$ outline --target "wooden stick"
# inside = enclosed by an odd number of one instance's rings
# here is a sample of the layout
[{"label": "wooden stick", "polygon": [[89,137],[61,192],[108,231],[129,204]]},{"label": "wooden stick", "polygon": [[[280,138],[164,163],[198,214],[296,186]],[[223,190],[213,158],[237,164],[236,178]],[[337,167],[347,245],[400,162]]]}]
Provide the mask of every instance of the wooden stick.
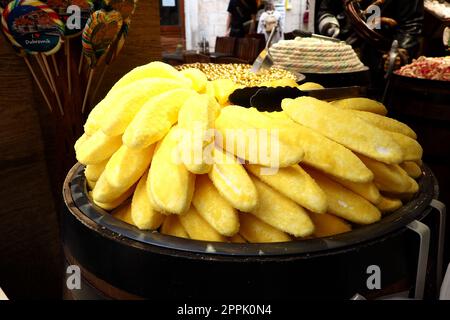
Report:
[{"label": "wooden stick", "polygon": [[72,88],[71,69],[70,49],[70,39],[66,39],[65,51],[67,60],[67,68],[68,86],[68,92],[70,96],[71,94]]},{"label": "wooden stick", "polygon": [[93,91],[92,100],[91,102],[93,103],[94,102],[96,97],[101,84],[108,69],[109,65],[105,65],[105,66],[97,82],[97,84],[95,90]]},{"label": "wooden stick", "polygon": [[89,72],[88,82],[87,85],[83,101],[82,109],[82,113],[84,113],[88,96],[94,73],[94,69],[92,67]]},{"label": "wooden stick", "polygon": [[54,53],[52,56],[51,54],[53,66],[56,72],[56,76],[59,77],[59,71],[56,60]]},{"label": "wooden stick", "polygon": [[82,52],[81,53],[78,69],[78,74],[81,74],[82,69],[84,60],[84,56]]},{"label": "wooden stick", "polygon": [[60,111],[62,116],[64,116],[64,112],[63,109],[59,96],[54,80],[53,76],[50,70],[48,62],[45,55],[43,54],[41,54],[43,59],[44,64],[46,69],[49,74],[50,80],[55,90],[55,94]]},{"label": "wooden stick", "polygon": [[54,92],[54,89],[52,85],[46,70],[41,59],[40,55],[35,55],[35,57],[41,70],[44,75],[49,86],[52,92]]},{"label": "wooden stick", "polygon": [[34,79],[37,84],[40,91],[50,111],[51,113],[52,111],[52,107],[45,92],[42,87],[42,86],[35,73],[27,57],[26,56],[22,57],[24,58],[26,64]]}]

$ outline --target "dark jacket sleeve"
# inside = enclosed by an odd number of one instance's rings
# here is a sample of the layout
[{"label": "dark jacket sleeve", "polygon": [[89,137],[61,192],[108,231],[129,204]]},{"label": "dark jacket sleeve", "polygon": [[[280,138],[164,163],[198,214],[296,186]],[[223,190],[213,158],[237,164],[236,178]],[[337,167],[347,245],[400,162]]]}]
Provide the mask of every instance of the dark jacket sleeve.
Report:
[{"label": "dark jacket sleeve", "polygon": [[319,18],[326,14],[330,14],[331,15],[336,16],[344,10],[343,6],[342,1],[338,0],[318,0],[320,1],[316,1],[317,8],[317,17]]},{"label": "dark jacket sleeve", "polygon": [[231,14],[233,13],[235,5],[234,2],[234,0],[230,0],[227,8],[227,12]]},{"label": "dark jacket sleeve", "polygon": [[424,8],[423,0],[397,0],[393,2],[395,6],[395,11],[397,14],[395,18],[398,23],[398,28],[395,37],[399,42],[400,47],[408,50],[410,56],[413,57],[417,54],[419,47],[419,37],[422,33],[423,28]]}]

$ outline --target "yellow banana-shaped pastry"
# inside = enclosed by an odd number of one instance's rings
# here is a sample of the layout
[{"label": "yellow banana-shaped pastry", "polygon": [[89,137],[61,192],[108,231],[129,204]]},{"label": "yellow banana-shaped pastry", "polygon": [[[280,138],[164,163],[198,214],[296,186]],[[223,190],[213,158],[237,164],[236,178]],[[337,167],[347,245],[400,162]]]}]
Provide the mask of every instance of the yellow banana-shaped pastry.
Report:
[{"label": "yellow banana-shaped pastry", "polygon": [[99,130],[78,146],[76,152],[76,157],[79,162],[86,165],[93,164],[98,164],[104,161],[109,158],[119,149],[122,144],[121,136],[111,137],[106,135],[101,131]]},{"label": "yellow banana-shaped pastry", "polygon": [[119,89],[124,87],[137,81],[148,78],[160,78],[171,79],[183,83],[187,86],[192,86],[191,80],[185,77],[177,70],[168,64],[159,61],[155,61],[150,63],[146,65],[140,66],[135,68],[126,74],[113,86],[108,95],[112,94]]},{"label": "yellow banana-shaped pastry", "polygon": [[374,174],[374,182],[380,191],[395,193],[414,193],[418,191],[418,185],[416,181],[410,177],[408,175],[399,165],[388,165],[363,156],[359,155],[360,158],[365,164]]},{"label": "yellow banana-shaped pastry", "polygon": [[409,176],[415,179],[419,178],[422,174],[422,171],[420,167],[416,162],[412,161],[406,161],[400,164],[400,165],[402,169],[406,171]]},{"label": "yellow banana-shaped pastry", "polygon": [[197,93],[191,89],[181,88],[168,91],[154,97],[146,102],[134,118],[126,129],[123,136],[123,143],[130,148],[139,149],[147,147],[157,142],[165,136],[170,129],[178,120],[178,114],[180,109],[186,100]]},{"label": "yellow banana-shaped pastry", "polygon": [[199,175],[196,179],[194,196],[192,202],[195,208],[202,217],[218,232],[222,235],[230,237],[237,233],[239,230],[239,220],[237,212],[220,194],[209,179],[207,175]]},{"label": "yellow banana-shaped pastry", "polygon": [[226,238],[219,233],[206,222],[198,213],[195,208],[191,207],[185,214],[179,216],[179,219],[182,225],[191,239],[207,241],[225,242]]},{"label": "yellow banana-shaped pastry", "polygon": [[154,145],[143,149],[131,149],[124,145],[111,157],[106,166],[104,173],[109,184],[113,187],[119,189],[127,189],[138,181],[141,176],[147,171],[153,156]]},{"label": "yellow banana-shaped pastry", "polygon": [[258,243],[281,242],[286,242],[291,241],[291,238],[285,233],[279,230],[260,220],[252,214],[244,213],[239,215],[240,221],[240,235],[246,240],[251,243]]},{"label": "yellow banana-shaped pastry", "polygon": [[286,167],[298,163],[303,159],[304,151],[299,142],[299,137],[296,131],[289,127],[281,128],[274,125],[274,121],[255,109],[251,109],[235,106],[228,106],[223,108],[215,123],[217,131],[216,140],[216,144],[227,151],[235,155],[252,163],[270,167]]},{"label": "yellow banana-shaped pastry", "polygon": [[417,139],[417,135],[410,127],[403,123],[394,119],[377,114],[369,112],[359,111],[351,111],[354,115],[371,124],[381,129],[392,132],[396,132],[407,136],[413,139]]},{"label": "yellow banana-shaped pastry", "polygon": [[160,78],[151,78],[137,81],[127,86],[120,89],[120,95],[117,95],[115,101],[111,101],[109,107],[100,120],[100,126],[104,133],[110,136],[122,135],[130,123],[146,102],[150,99],[160,94],[173,89],[180,88],[190,88],[183,83],[175,80]]},{"label": "yellow banana-shaped pastry", "polygon": [[389,164],[402,162],[403,158],[403,154],[400,146],[384,131],[366,122],[358,117],[355,117],[352,112],[334,107],[329,103],[310,97],[301,97],[294,100],[285,98],[282,102],[282,108],[294,121],[312,129],[339,143],[352,150],[372,158]]},{"label": "yellow banana-shaped pastry", "polygon": [[382,213],[389,213],[394,211],[402,207],[402,201],[399,199],[395,199],[386,197],[382,197],[382,199],[380,203],[377,206]]},{"label": "yellow banana-shaped pastry", "polygon": [[253,177],[253,181],[256,187],[258,193],[259,201],[258,206],[250,212],[263,222],[264,222],[282,231],[297,237],[305,237],[311,235],[314,230],[314,226],[306,211],[304,209],[288,198],[282,195],[264,183]]},{"label": "yellow banana-shaped pastry", "polygon": [[109,105],[111,100],[116,98],[111,96],[111,99],[106,99],[106,97],[97,104],[90,112],[86,122],[84,125],[85,134],[90,135],[92,135],[99,130],[100,130],[100,121],[104,115]]},{"label": "yellow banana-shaped pastry", "polygon": [[82,144],[86,141],[87,141],[90,136],[85,133],[83,135],[78,138],[74,145],[74,149],[76,153],[77,151]]},{"label": "yellow banana-shaped pastry", "polygon": [[96,205],[105,210],[112,210],[118,207],[124,203],[133,193],[135,189],[134,186],[130,188],[126,191],[126,192],[122,194],[116,199],[112,201],[108,202],[102,202],[96,201],[93,197],[93,201]]},{"label": "yellow banana-shaped pastry", "polygon": [[329,214],[320,214],[310,213],[310,217],[313,222],[315,227],[314,236],[317,237],[326,237],[348,232],[352,230],[351,225],[344,220],[336,216]]},{"label": "yellow banana-shaped pastry", "polygon": [[334,180],[348,189],[361,196],[373,204],[376,205],[381,201],[382,197],[378,189],[373,181],[369,182],[362,183],[358,183],[338,178],[334,177],[330,177]]},{"label": "yellow banana-shaped pastry", "polygon": [[166,213],[181,214],[185,212],[189,209],[194,189],[195,179],[195,175],[189,172],[181,162],[178,151],[178,129],[175,125],[169,132],[157,145],[150,167],[147,186],[147,192],[150,193],[153,200],[162,213]]},{"label": "yellow banana-shaped pastry", "polygon": [[212,83],[214,87],[215,96],[220,105],[224,105],[228,103],[228,99],[229,97],[234,91],[236,87],[235,83],[232,80],[228,79],[220,79],[212,81]]},{"label": "yellow banana-shaped pastry", "polygon": [[292,125],[296,123],[292,121],[286,113],[282,111],[277,111],[269,112],[265,111],[267,112],[263,112],[264,115],[273,119],[277,120],[286,121],[290,122],[290,125]]},{"label": "yellow banana-shaped pastry", "polygon": [[133,187],[124,189],[122,188],[116,188],[110,185],[108,182],[105,174],[102,174],[96,183],[95,187],[92,191],[93,200],[97,202],[106,204],[111,203],[115,203],[119,201],[118,199],[122,199]]},{"label": "yellow banana-shaped pastry", "polygon": [[86,179],[87,185],[90,190],[93,190],[95,188],[96,182],[94,181],[92,181],[88,179]]},{"label": "yellow banana-shaped pastry", "polygon": [[279,169],[275,174],[264,174],[263,167],[256,165],[249,164],[244,167],[250,172],[259,179],[299,205],[312,211],[318,213],[325,213],[327,208],[327,199],[325,194],[311,177],[298,165]]},{"label": "yellow banana-shaped pastry", "polygon": [[[155,78],[166,80],[171,80],[167,83],[181,83],[181,87],[191,88],[193,82],[169,65],[158,62],[154,62],[147,65],[136,68],[126,75],[115,84],[108,94],[91,112],[84,126],[85,132],[90,135],[94,133],[104,125],[104,118],[110,117],[109,113],[120,105],[119,110],[130,109],[126,111],[133,111],[140,107],[137,105],[132,105],[131,108],[125,108],[123,101],[134,103],[130,99],[136,91],[135,100],[140,96],[148,94],[153,96],[155,90],[162,87],[157,85],[147,92],[146,88],[140,89],[147,83],[150,85],[153,81],[150,79]],[[116,128],[105,129],[111,135],[117,134],[116,131],[120,130],[122,125]],[[120,121],[126,121],[127,119],[119,118]],[[177,88],[180,85],[176,84]],[[141,79],[145,81],[140,82]]]},{"label": "yellow banana-shaped pastry", "polygon": [[257,205],[258,201],[258,197],[256,189],[252,181],[244,168],[234,156],[216,147],[214,150],[213,155],[214,163],[211,170],[208,175],[214,185],[222,196],[235,208],[243,212],[248,212],[254,209]]},{"label": "yellow banana-shaped pastry", "polygon": [[402,149],[403,153],[403,157],[405,161],[414,161],[419,160],[421,159],[423,154],[423,150],[420,144],[415,140],[408,136],[395,132],[389,132],[389,134],[393,139]]},{"label": "yellow banana-shaped pastry", "polygon": [[194,68],[187,68],[189,69],[185,69],[180,72],[183,76],[191,80],[192,82],[192,86],[194,90],[200,93],[204,92],[206,90],[206,86],[208,81],[207,77],[203,72],[198,69]]},{"label": "yellow banana-shaped pastry", "polygon": [[132,220],[131,217],[131,208],[130,203],[126,203],[118,208],[112,212],[111,211],[111,215],[118,219],[131,225],[134,225]]},{"label": "yellow banana-shaped pastry", "polygon": [[314,90],[323,89],[325,88],[321,85],[317,83],[311,82],[307,82],[297,86],[300,90]]},{"label": "yellow banana-shaped pastry", "polygon": [[182,225],[179,219],[178,215],[169,215],[167,216],[166,216],[161,228],[160,232],[163,234],[177,237],[186,238],[188,239],[189,237],[186,231]]},{"label": "yellow banana-shaped pastry", "polygon": [[107,163],[108,163],[109,159],[104,160],[104,161],[97,164],[86,165],[85,172],[86,179],[91,181],[92,182],[96,182],[99,178],[100,176],[103,172],[105,168]]},{"label": "yellow banana-shaped pastry", "polygon": [[139,229],[150,230],[154,230],[158,229],[164,220],[164,216],[160,213],[155,210],[152,200],[148,197],[146,184],[147,182],[148,174],[144,174],[137,185],[136,189],[133,195],[131,203],[131,216],[134,223]]},{"label": "yellow banana-shaped pastry", "polygon": [[377,101],[366,98],[360,97],[355,98],[350,98],[338,100],[331,102],[332,105],[339,108],[346,109],[362,111],[377,114],[384,116],[387,114],[387,110],[385,106],[381,103]]},{"label": "yellow banana-shaped pastry", "polygon": [[297,87],[298,85],[296,81],[292,79],[288,78],[281,78],[283,79],[279,79],[267,81],[260,84],[259,86],[274,87]]},{"label": "yellow banana-shaped pastry", "polygon": [[307,171],[324,191],[327,196],[328,202],[328,212],[351,222],[358,224],[370,224],[380,220],[381,214],[379,210],[367,200],[339,184],[326,177],[326,176],[315,170],[308,168]]},{"label": "yellow banana-shaped pastry", "polygon": [[180,109],[178,117],[178,125],[180,132],[180,143],[178,143],[181,160],[189,171],[196,174],[203,174],[210,171],[212,165],[211,152],[214,145],[210,144],[214,141],[214,133],[213,129],[215,120],[220,110],[219,106],[211,99],[206,95],[196,95],[189,98]]},{"label": "yellow banana-shaped pastry", "polygon": [[291,127],[297,132],[295,136],[298,137],[298,142],[303,148],[305,152],[302,162],[310,166],[335,177],[358,183],[364,183],[373,180],[373,174],[361,161],[355,154],[345,147],[308,128],[296,123],[289,118],[285,112],[271,112],[264,114],[272,119],[275,125],[281,128]]},{"label": "yellow banana-shaped pastry", "polygon": [[205,88],[205,94],[206,94],[211,98],[215,99],[217,101],[215,94],[214,83],[212,81],[208,81]]}]

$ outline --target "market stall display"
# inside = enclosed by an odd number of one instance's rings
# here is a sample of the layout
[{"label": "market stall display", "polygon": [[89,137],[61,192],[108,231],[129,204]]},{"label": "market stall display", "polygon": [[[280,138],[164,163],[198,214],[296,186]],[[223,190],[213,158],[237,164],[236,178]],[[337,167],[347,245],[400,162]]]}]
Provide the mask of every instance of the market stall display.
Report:
[{"label": "market stall display", "polygon": [[178,70],[195,69],[199,70],[205,74],[207,79],[211,81],[223,79],[231,79],[235,84],[245,86],[254,86],[267,84],[273,81],[281,81],[284,83],[289,83],[296,85],[296,82],[304,80],[300,75],[284,69],[275,67],[265,72],[258,74],[251,72],[251,66],[247,64],[225,64],[203,63],[195,63],[191,64],[186,64],[174,67]]},{"label": "market stall display", "polygon": [[[435,58],[423,57],[393,75],[392,89],[387,102],[391,113],[396,119],[408,123],[418,135],[418,139],[425,150],[424,159],[439,179],[440,199],[446,200],[450,198],[450,191],[448,163],[450,158],[450,111],[449,106],[450,96],[448,66],[448,58]],[[450,231],[447,224],[447,233]]]},{"label": "market stall display", "polygon": [[[12,45],[19,56],[23,57],[44,98],[50,110],[53,110],[51,96],[55,97],[61,116],[73,122],[78,122],[80,117],[77,112],[85,109],[87,103],[95,67],[105,64],[109,66],[114,60],[123,48],[128,30],[137,0],[115,1],[94,2],[89,0],[64,1],[48,0],[43,2],[32,0],[1,1],[2,21],[2,32]],[[73,53],[76,49],[71,49],[71,43],[81,35],[84,30],[83,50],[79,65],[77,78],[72,73],[73,58],[79,53]],[[67,82],[67,92],[70,96],[75,82],[77,90],[76,95],[81,97],[82,103],[78,106],[63,106],[62,102],[66,91],[62,86],[63,82]],[[27,55],[34,56],[39,67],[48,85],[43,85],[29,60]],[[84,59],[88,59],[89,69],[87,80],[89,84],[83,92],[78,92],[80,87],[83,88],[86,81],[85,76],[82,72]],[[78,11],[68,10],[74,5],[79,9],[80,19],[79,24],[73,15]],[[64,44],[64,61],[60,61],[61,55],[56,54]],[[60,70],[60,65],[64,65],[65,75]],[[51,57],[52,69],[46,58]],[[65,117],[65,108],[70,111]],[[73,103],[77,103],[78,99],[72,99]],[[97,11],[92,12],[95,8],[101,8]],[[114,29],[111,34],[111,25]]]},{"label": "market stall display", "polygon": [[312,82],[319,83],[327,88],[337,87],[360,86],[368,86],[370,81],[369,68],[363,65],[359,58],[351,46],[339,41],[332,41],[308,37],[298,37],[293,40],[284,40],[279,42],[271,47],[270,52],[274,60],[275,66],[299,73],[305,76],[307,82]]},{"label": "market stall display", "polygon": [[[52,70],[51,70],[46,57],[51,56],[55,67],[55,55],[61,47],[62,36],[63,32],[63,24],[56,12],[42,2],[27,0],[11,1],[4,9],[2,13],[2,31],[17,52],[24,52],[21,55],[24,59],[50,109],[52,108],[48,100],[46,92],[42,89],[42,85],[37,79],[35,73],[26,56],[27,54],[34,55],[37,60],[42,72],[45,76],[50,87],[56,98],[60,113],[64,115],[63,107],[60,99],[60,95],[56,86]],[[56,66],[54,70],[58,73]]]},{"label": "market stall display", "polygon": [[430,12],[441,19],[442,20],[446,20],[448,24],[449,22],[450,24],[450,3],[446,1],[430,0],[425,0],[424,3],[424,7]]},{"label": "market stall display", "polygon": [[[66,57],[66,71],[68,94],[72,95],[72,76],[71,71],[72,55],[70,46],[71,42],[71,39],[79,37],[86,23],[89,18],[94,6],[93,1],[89,0],[73,0],[69,1],[51,0],[46,0],[47,5],[57,13],[64,24],[64,53]],[[77,10],[79,10],[80,18],[79,24],[73,16],[74,10],[72,6],[76,6]],[[55,59],[55,70],[57,65]]]},{"label": "market stall display", "polygon": [[399,70],[395,72],[401,76],[416,78],[432,80],[446,81],[450,81],[450,57],[441,57],[435,58],[425,57],[421,56],[410,64],[404,66]]},{"label": "market stall display", "polygon": [[[86,176],[92,192],[92,201],[101,208],[112,211],[113,216],[120,217],[142,229],[174,230],[173,223],[181,224],[189,238],[214,241],[227,241],[237,234],[249,242],[275,242],[314,235],[314,221],[322,226],[331,221],[338,221],[344,228],[334,232],[348,231],[350,226],[366,225],[380,220],[383,212],[393,211],[419,191],[417,181],[423,149],[417,142],[415,133],[406,125],[383,115],[386,109],[378,103],[367,99],[337,101],[332,104],[309,97],[283,100],[280,112],[266,112],[229,105],[228,97],[238,85],[231,81],[217,80],[208,83],[206,74],[194,69],[179,71],[163,63],[154,62],[131,71],[121,79],[92,111],[85,125],[85,133],[75,145],[77,159],[86,166]],[[270,139],[276,132],[277,140],[252,139],[252,130],[266,130]],[[322,219],[324,213],[331,214],[334,220]],[[275,144],[278,149],[274,151],[266,146]]]},{"label": "market stall display", "polygon": [[274,60],[275,66],[281,67],[301,73],[345,73],[362,71],[366,69],[356,54],[352,47],[344,42],[336,42],[313,38],[304,38],[298,37],[294,40],[283,40],[275,44],[271,47],[270,52]]},{"label": "market stall display", "polygon": [[[376,296],[415,288],[411,296],[419,299],[426,294],[424,282],[434,284],[425,262],[430,257],[421,254],[418,261],[411,241],[413,229],[422,236],[419,222],[432,218],[430,206],[438,207],[435,199],[437,190],[433,174],[420,161],[421,153],[415,134],[408,126],[386,117],[387,110],[381,103],[365,98],[352,98],[328,103],[309,98],[283,101],[285,111],[270,113],[228,105],[227,97],[237,85],[224,80],[208,81],[207,76],[197,69],[187,68],[179,72],[157,61],[135,69],[120,80],[100,104],[92,110],[85,125],[85,134],[75,145],[79,158],[88,165],[77,164],[68,174],[64,187],[64,197],[67,207],[62,216],[64,250],[67,263],[82,266],[82,284],[94,283],[94,289],[66,293],[73,298],[160,298],[225,296],[265,298],[285,297],[310,298],[328,297],[346,299],[358,293]],[[232,143],[218,144],[218,136],[205,134],[212,125],[219,131],[237,128],[281,129],[280,161],[275,171],[266,166],[269,158],[263,158],[261,163],[250,163],[249,144],[240,151]],[[388,273],[382,289],[371,293],[366,289],[366,267],[371,264],[380,265]],[[372,140],[352,134],[360,125],[378,134],[387,145],[371,148]],[[180,155],[192,155],[193,144],[206,153],[213,139],[212,164],[203,156],[198,163]],[[436,254],[430,253],[442,265],[442,239]],[[326,288],[311,275],[319,272]],[[321,89],[321,85],[308,83],[301,87]],[[200,127],[200,136],[190,135],[196,127]],[[324,269],[330,265],[337,266],[331,274]],[[351,149],[357,149],[368,156],[356,155]],[[347,125],[339,116],[353,120]],[[254,147],[265,150],[257,140]],[[279,81],[292,86],[290,79]],[[156,279],[151,269],[161,274]],[[322,129],[318,133],[307,126]],[[421,249],[429,244],[420,242]]]},{"label": "market stall display", "polygon": [[92,14],[83,31],[82,40],[83,55],[87,61],[89,67],[88,80],[84,94],[83,104],[81,110],[84,113],[94,74],[96,68],[101,59],[104,59],[105,54],[110,50],[111,46],[119,35],[123,22],[120,12],[114,11],[107,12],[103,10],[98,10]]}]

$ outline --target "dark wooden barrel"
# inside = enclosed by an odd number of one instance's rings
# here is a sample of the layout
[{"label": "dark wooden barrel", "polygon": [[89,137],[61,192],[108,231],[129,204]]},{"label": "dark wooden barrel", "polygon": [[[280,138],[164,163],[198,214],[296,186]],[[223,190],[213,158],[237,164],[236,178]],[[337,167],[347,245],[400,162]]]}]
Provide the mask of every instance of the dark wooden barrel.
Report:
[{"label": "dark wooden barrel", "polygon": [[[418,135],[418,140],[424,148],[424,160],[430,167],[438,179],[440,188],[440,200],[446,204],[450,204],[450,93],[450,81],[438,81],[405,77],[394,74],[392,78],[390,93],[387,105],[391,116],[411,126]],[[446,261],[450,261],[450,246],[447,246],[446,255]],[[450,236],[450,224],[447,224],[447,236]]]},{"label": "dark wooden barrel", "polygon": [[[76,164],[68,174],[63,191],[65,202],[61,220],[61,229],[66,266],[78,266],[81,276],[79,289],[65,285],[65,299],[184,299],[188,298],[207,299],[246,299],[250,297],[254,299],[348,299],[357,293],[370,297],[382,296],[401,291],[413,291],[415,282],[418,257],[418,236],[405,228],[412,220],[424,221],[433,217],[429,204],[436,195],[437,186],[430,170],[424,168],[424,175],[419,182],[421,192],[410,202],[397,212],[386,216],[378,223],[356,229],[348,233],[326,238],[270,244],[251,244],[211,243],[167,236],[155,232],[143,231],[118,220],[92,204],[86,195],[84,168]],[[381,271],[381,288],[372,290],[367,287],[368,269],[372,265],[378,265]],[[429,291],[431,296],[436,293],[431,270]],[[430,250],[430,261],[435,261],[436,251]]]}]

